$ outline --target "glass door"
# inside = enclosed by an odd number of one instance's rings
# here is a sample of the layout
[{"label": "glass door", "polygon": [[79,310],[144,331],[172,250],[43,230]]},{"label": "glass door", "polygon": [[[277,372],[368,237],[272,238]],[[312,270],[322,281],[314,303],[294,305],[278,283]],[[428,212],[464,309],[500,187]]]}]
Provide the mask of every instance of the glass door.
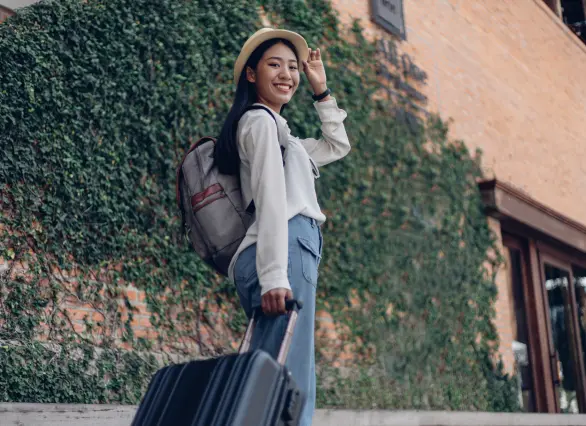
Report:
[{"label": "glass door", "polygon": [[585,359],[586,361],[586,267],[577,266],[572,264],[573,286],[575,294],[576,304],[577,328],[580,340],[579,353],[581,357],[580,363],[586,371]]},{"label": "glass door", "polygon": [[585,411],[583,384],[581,379],[583,370],[582,355],[577,316],[575,286],[572,270],[570,265],[546,254],[540,253],[542,278],[545,308],[549,332],[549,351],[557,409],[560,413],[577,413]]}]

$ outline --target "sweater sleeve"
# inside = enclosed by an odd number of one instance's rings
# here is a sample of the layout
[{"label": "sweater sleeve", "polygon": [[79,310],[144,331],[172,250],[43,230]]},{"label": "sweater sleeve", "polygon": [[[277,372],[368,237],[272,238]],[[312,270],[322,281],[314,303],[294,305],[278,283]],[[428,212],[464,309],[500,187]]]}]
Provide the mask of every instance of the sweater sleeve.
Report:
[{"label": "sweater sleeve", "polygon": [[348,154],[350,150],[350,144],[343,122],[347,116],[346,112],[338,107],[335,98],[322,102],[314,102],[314,106],[322,123],[321,127],[322,135],[321,139],[310,138],[302,139],[290,136],[300,142],[313,160],[318,166],[322,166],[342,158]]},{"label": "sweater sleeve", "polygon": [[288,228],[287,211],[282,207],[287,205],[285,178],[281,150],[279,144],[277,126],[273,119],[265,112],[260,113],[256,112],[248,115],[245,127],[239,139],[241,147],[250,163],[251,173],[251,190],[256,209],[256,220],[258,228],[256,266],[262,295],[275,288],[283,288],[290,289],[287,272],[288,262]]}]

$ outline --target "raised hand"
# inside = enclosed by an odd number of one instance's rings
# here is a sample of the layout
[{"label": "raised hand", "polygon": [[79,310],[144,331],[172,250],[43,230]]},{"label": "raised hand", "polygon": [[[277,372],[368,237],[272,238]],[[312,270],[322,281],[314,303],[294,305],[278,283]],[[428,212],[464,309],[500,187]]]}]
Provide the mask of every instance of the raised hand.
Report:
[{"label": "raised hand", "polygon": [[319,48],[316,51],[309,48],[307,60],[302,61],[303,69],[312,88],[315,94],[323,93],[327,89],[325,68],[321,58],[321,52]]}]

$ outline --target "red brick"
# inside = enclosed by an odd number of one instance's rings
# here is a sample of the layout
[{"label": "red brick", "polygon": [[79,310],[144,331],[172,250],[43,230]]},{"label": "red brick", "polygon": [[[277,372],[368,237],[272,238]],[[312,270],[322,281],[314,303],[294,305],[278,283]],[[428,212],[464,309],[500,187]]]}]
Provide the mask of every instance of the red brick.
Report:
[{"label": "red brick", "polygon": [[126,289],[125,293],[128,300],[132,303],[137,301],[137,291],[134,289]]},{"label": "red brick", "polygon": [[91,317],[92,313],[92,312],[85,309],[71,308],[67,308],[66,310],[70,319],[75,322],[79,322],[83,321],[86,316]]},{"label": "red brick", "polygon": [[91,316],[92,321],[97,322],[102,322],[104,321],[104,317],[102,313],[94,311]]},{"label": "red brick", "polygon": [[81,333],[85,332],[85,326],[81,323],[77,323],[77,322],[73,324],[74,330],[79,333]]},{"label": "red brick", "polygon": [[136,314],[143,315],[149,315],[150,317],[150,313],[146,304],[142,303],[136,303],[132,305],[134,306],[132,307],[136,309]]},{"label": "red brick", "polygon": [[156,338],[158,334],[155,330],[151,329],[135,329],[137,330],[133,330],[134,334],[137,338],[144,338],[150,340],[152,340]]},{"label": "red brick", "polygon": [[149,316],[139,315],[134,315],[132,322],[131,320],[131,325],[133,328],[136,327],[143,327],[148,328],[152,327]]}]

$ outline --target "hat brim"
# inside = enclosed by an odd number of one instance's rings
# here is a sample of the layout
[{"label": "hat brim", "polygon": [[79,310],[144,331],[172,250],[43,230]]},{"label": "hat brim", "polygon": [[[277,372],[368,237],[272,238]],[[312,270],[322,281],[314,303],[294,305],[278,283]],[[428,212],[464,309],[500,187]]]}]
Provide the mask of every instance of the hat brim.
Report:
[{"label": "hat brim", "polygon": [[235,63],[234,70],[234,81],[237,86],[243,69],[250,56],[259,45],[268,40],[276,38],[281,38],[289,41],[295,46],[300,62],[307,59],[308,51],[309,47],[305,39],[297,33],[291,31],[266,28],[263,28],[251,36],[245,43]]}]

